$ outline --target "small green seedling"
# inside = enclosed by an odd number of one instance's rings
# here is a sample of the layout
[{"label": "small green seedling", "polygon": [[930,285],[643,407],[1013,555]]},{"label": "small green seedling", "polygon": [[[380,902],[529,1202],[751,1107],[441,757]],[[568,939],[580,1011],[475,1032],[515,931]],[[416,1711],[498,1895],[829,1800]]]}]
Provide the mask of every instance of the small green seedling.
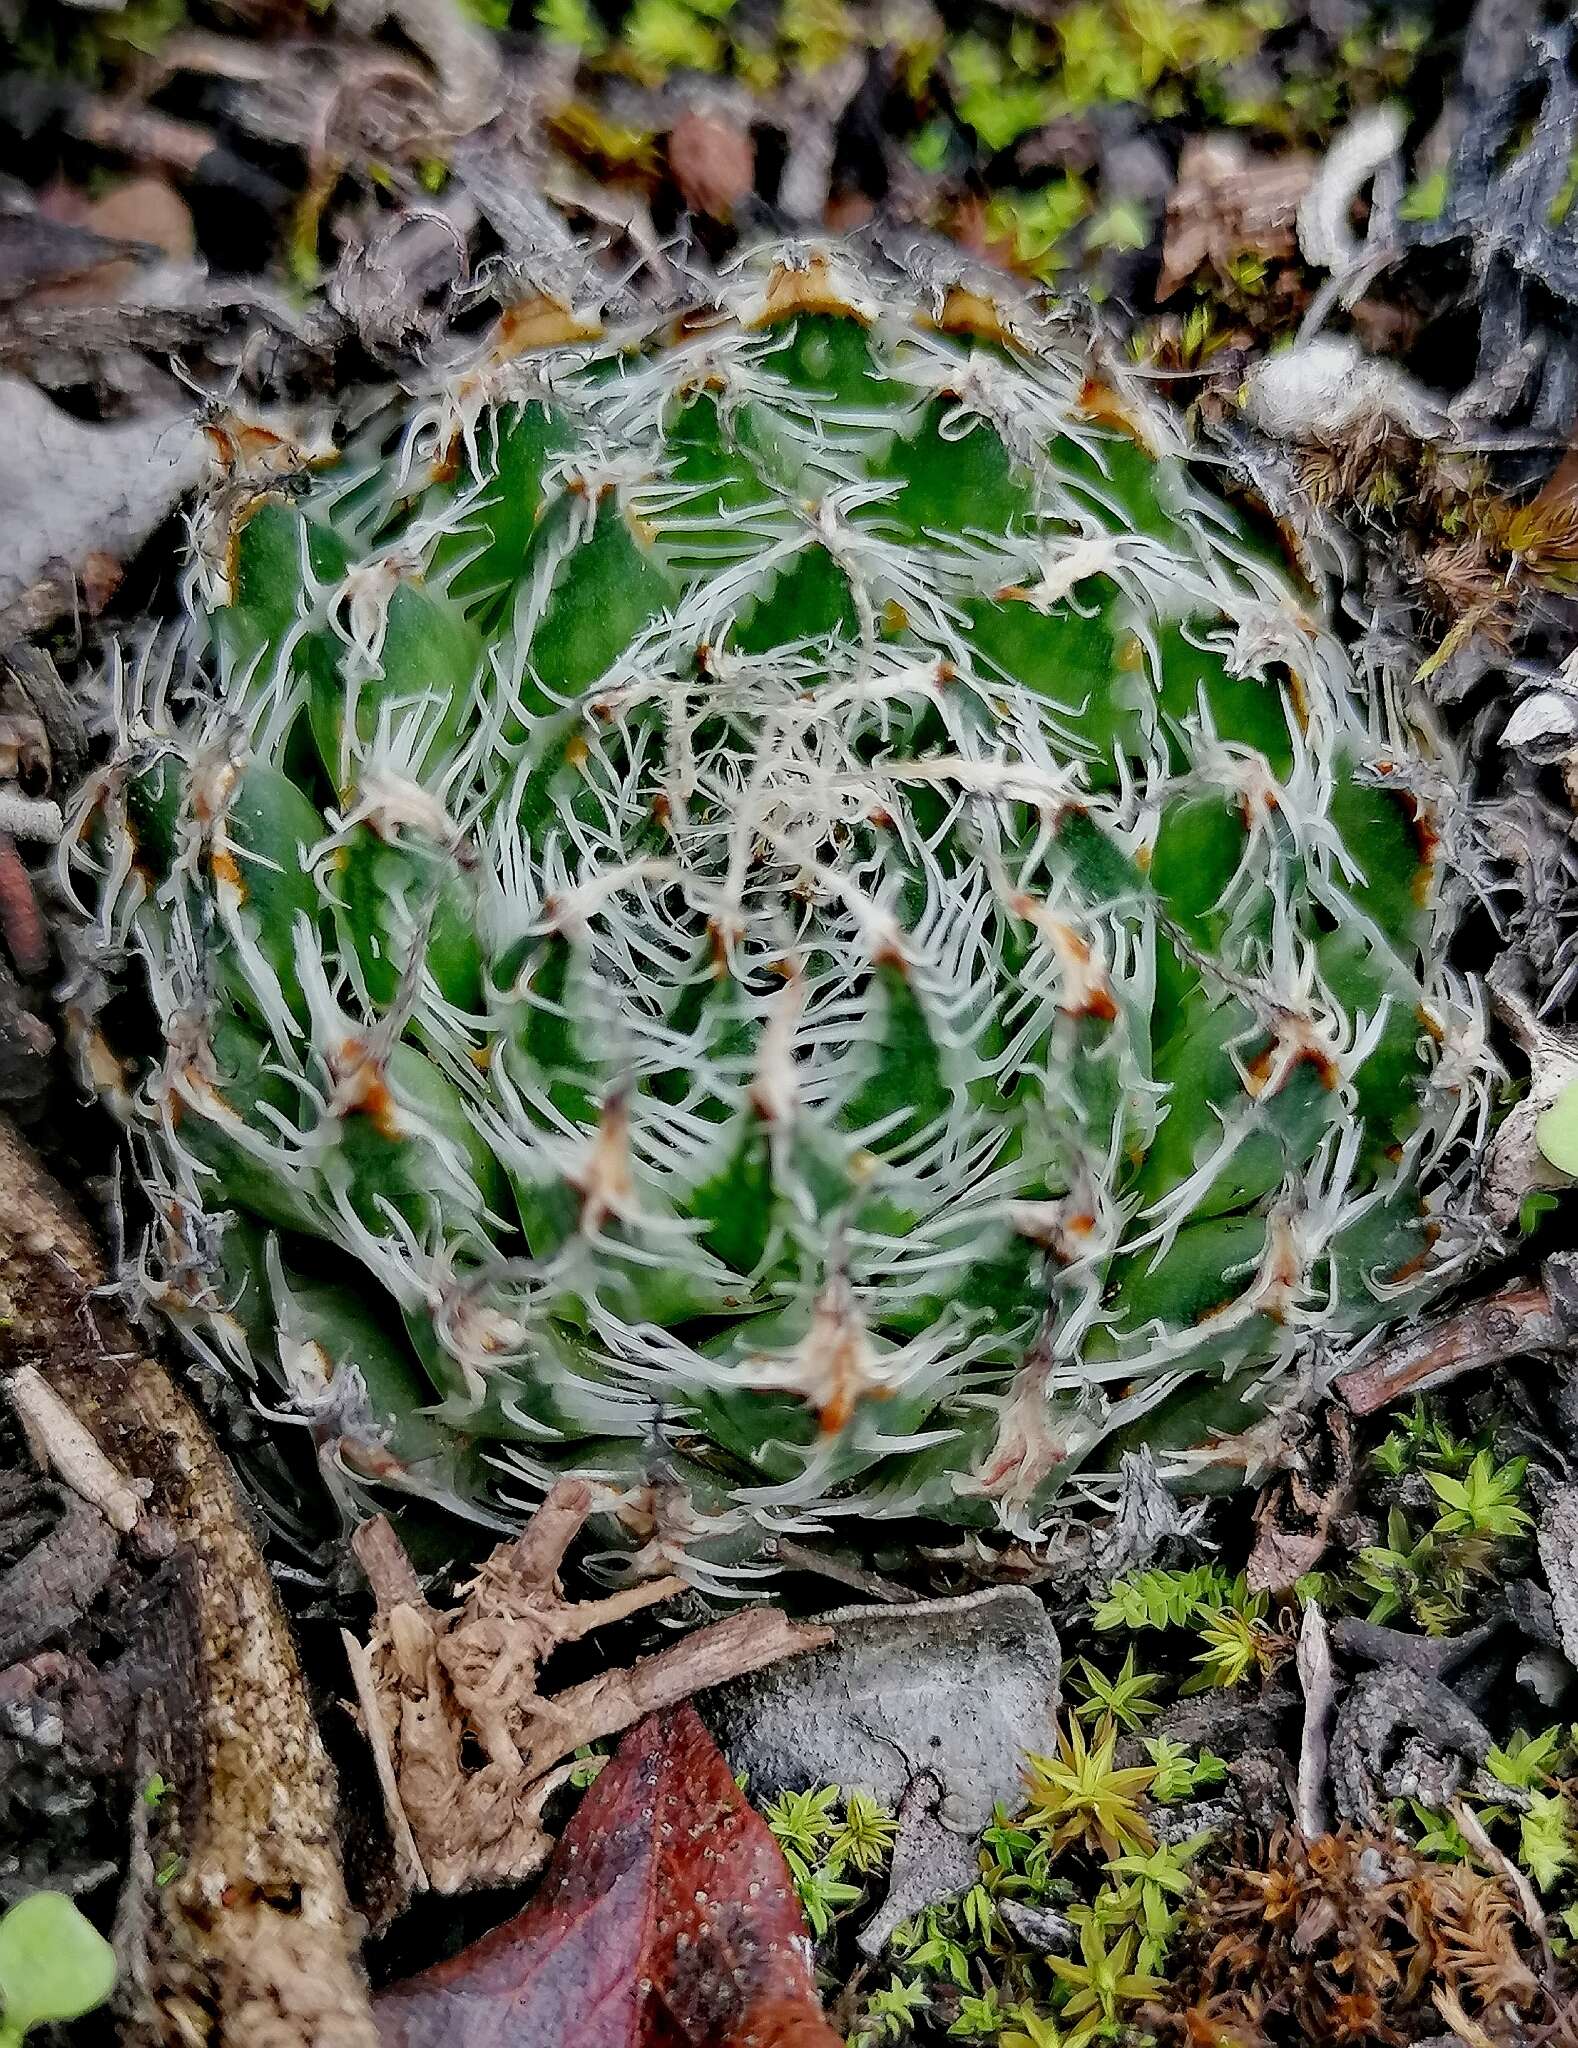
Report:
[{"label": "small green seedling", "polygon": [[1539,1150],[1549,1163],[1565,1174],[1578,1176],[1578,1077],[1568,1081],[1554,1101],[1540,1116],[1536,1124],[1536,1139]]},{"label": "small green seedling", "polygon": [[1110,1679],[1084,1658],[1072,1676],[1087,1696],[1074,1710],[1078,1718],[1090,1726],[1109,1716],[1125,1732],[1136,1732],[1144,1720],[1162,1711],[1162,1702],[1153,1696],[1159,1680],[1156,1674],[1137,1670],[1134,1647],[1131,1643],[1119,1673]]},{"label": "small green seedling", "polygon": [[0,2048],[18,2048],[33,2027],[75,2019],[106,2002],[116,1982],[116,1963],[113,1949],[65,1894],[42,1890],[18,1901],[0,1919]]}]

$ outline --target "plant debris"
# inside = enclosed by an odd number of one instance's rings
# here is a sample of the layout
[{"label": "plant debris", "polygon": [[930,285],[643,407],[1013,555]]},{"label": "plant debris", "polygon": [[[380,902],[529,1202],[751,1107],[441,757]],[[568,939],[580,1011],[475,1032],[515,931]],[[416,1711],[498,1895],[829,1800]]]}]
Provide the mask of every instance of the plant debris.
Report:
[{"label": "plant debris", "polygon": [[838,2037],[823,2019],[811,1975],[808,1938],[788,1870],[765,1824],[752,1812],[694,1709],[682,1704],[638,1722],[584,1796],[527,1909],[451,1960],[384,1990],[375,2002],[381,2048],[596,2048],[617,2042],[621,2048],[838,2048]]},{"label": "plant debris", "polygon": [[[9,62],[0,125],[16,174],[0,194],[0,421],[13,462],[0,570],[0,1100],[36,1120],[50,1097],[58,945],[48,843],[102,709],[80,683],[102,631],[166,615],[171,592],[139,554],[194,474],[203,393],[351,422],[391,377],[414,386],[493,310],[546,285],[626,309],[721,261],[763,223],[857,224],[944,267],[984,255],[1041,282],[1080,281],[1262,504],[1312,582],[1341,567],[1374,688],[1425,698],[1452,739],[1449,852],[1479,901],[1499,1045],[1513,1068],[1473,1212],[1432,1219],[1482,1262],[1441,1315],[1350,1360],[1330,1426],[1281,1431],[1251,1533],[1234,1507],[1177,1501],[1136,1458],[1105,1536],[1072,1525],[1038,1548],[973,1535],[945,1558],[816,1560],[865,1598],[1024,1577],[1070,1647],[1072,1708],[1058,1737],[1017,1710],[965,1818],[958,1744],[924,1684],[887,1715],[795,1690],[836,1644],[786,1665],[776,1766],[758,1745],[749,1781],[789,1859],[838,2029],[858,2048],[1050,2048],[1143,2026],[1184,2048],[1569,2042],[1578,1911],[1578,1543],[1572,1176],[1538,1136],[1578,1072],[1578,708],[1574,421],[1578,408],[1578,99],[1571,24],[1540,0],[1478,0],[1468,18],[1350,4],[1020,0],[964,18],[930,6],[404,0],[394,7],[17,5],[0,13]],[[190,1500],[212,1457],[182,1404],[93,1292],[103,1278],[75,1224],[57,1261],[0,1235],[58,1312],[44,1345],[30,1300],[0,1348],[26,1357],[0,1421],[20,1469],[0,1483],[0,1892],[56,1881],[95,1911],[131,1840],[119,1999],[136,2040],[162,2038],[156,2005],[214,2044],[369,2040],[333,1845],[331,1787],[251,1540]],[[677,1589],[569,1601],[539,1516],[540,1572],[498,1551],[453,1610],[424,1588],[379,1524],[358,1541],[380,1600],[370,1643],[348,1643],[407,1897],[536,1870],[576,1747],[701,1681],[691,1659],[764,1647],[764,1619],[742,1615],[640,1664],[541,1694],[547,1655]],[[606,1906],[523,1951],[506,1936],[384,1999],[385,2042],[564,2040],[563,1971],[636,1921]],[[558,1911],[595,1834],[607,1765],[541,1886]],[[753,1874],[761,1851],[709,1754],[723,1832]],[[250,1647],[256,1657],[205,1706],[195,1672]],[[833,2039],[797,1991],[782,2041]],[[960,1715],[999,1690],[997,1666],[959,1676]],[[666,1869],[655,1840],[627,1844],[645,1883]],[[803,1961],[806,1932],[786,1909],[774,1937]],[[1018,1749],[1041,1756],[1028,1806]],[[781,1567],[816,1557],[785,1536]]]},{"label": "plant debris", "polygon": [[755,148],[747,130],[721,113],[694,109],[680,116],[668,135],[668,165],[686,205],[693,211],[727,222],[755,187]]},{"label": "plant debris", "polygon": [[1149,2013],[1163,2041],[1268,2048],[1268,2044],[1411,2043],[1446,2026],[1469,2044],[1510,2043],[1528,2039],[1528,2025],[1562,2020],[1537,1968],[1537,1940],[1506,1885],[1467,1866],[1429,1862],[1388,1837],[1349,1829],[1310,1840],[1284,1828],[1262,1850],[1206,1877],[1178,1942],[1167,2002]]},{"label": "plant debris", "polygon": [[1250,151],[1239,136],[1207,135],[1189,138],[1180,154],[1176,178],[1168,199],[1161,271],[1155,289],[1158,302],[1166,302],[1207,267],[1222,281],[1231,283],[1247,258],[1266,265],[1288,265],[1297,253],[1297,213],[1315,175],[1316,161],[1311,153],[1299,151],[1269,156]]},{"label": "plant debris", "polygon": [[594,1507],[592,1489],[581,1481],[556,1482],[520,1536],[494,1550],[451,1610],[430,1605],[390,1523],[384,1517],[362,1524],[352,1542],[378,1602],[376,1627],[368,1644],[344,1637],[367,1735],[374,1749],[406,1889],[446,1893],[522,1880],[542,1867],[552,1843],[541,1818],[547,1801],[566,1779],[574,1753],[705,1687],[827,1644],[832,1633],[824,1626],[796,1623],[776,1608],[750,1607],[686,1636],[669,1648],[550,1695],[539,1690],[541,1668],[556,1649],[687,1590],[679,1578],[654,1579],[595,1600],[567,1600],[557,1577],[566,1552]]},{"label": "plant debris", "polygon": [[48,580],[61,589],[63,609],[94,556],[117,565],[135,553],[205,471],[207,452],[191,412],[163,412],[120,424],[84,425],[20,378],[0,376],[0,439],[7,451],[9,485],[0,515],[0,612],[26,602],[34,587]]},{"label": "plant debris", "polygon": [[1403,1398],[1433,1391],[1470,1372],[1520,1357],[1566,1352],[1572,1344],[1572,1328],[1547,1285],[1516,1283],[1484,1299],[1419,1323],[1341,1375],[1336,1386],[1353,1413],[1366,1416]]},{"label": "plant debris", "polygon": [[1351,1426],[1344,1410],[1335,1406],[1326,1412],[1323,1440],[1316,1431],[1307,1431],[1295,1468],[1273,1481],[1263,1492],[1255,1513],[1256,1534],[1246,1567],[1246,1581],[1253,1592],[1285,1592],[1317,1566],[1329,1545],[1333,1520],[1349,1511],[1354,1504],[1357,1481]]},{"label": "plant debris", "polygon": [[[0,1360],[25,1427],[75,1502],[50,1538],[54,1565],[13,1589],[12,1620],[38,1615],[0,1686],[21,1726],[62,1710],[74,1744],[109,1741],[119,1691],[125,1755],[108,1761],[172,1788],[157,1807],[135,1800],[130,1883],[118,1909],[123,1978],[117,1997],[128,2048],[183,2038],[236,2048],[372,2048],[372,2028],[335,1841],[335,1789],[286,1625],[232,1481],[198,1416],[101,1298],[106,1277],[88,1232],[19,1140],[0,1121]],[[51,1647],[102,1588],[116,1539],[151,1577],[150,1598],[125,1662],[98,1675]]]},{"label": "plant debris", "polygon": [[1537,1537],[1537,1547],[1550,1590],[1555,1636],[1569,1664],[1578,1672],[1578,1486],[1567,1484],[1551,1488],[1541,1514]]}]

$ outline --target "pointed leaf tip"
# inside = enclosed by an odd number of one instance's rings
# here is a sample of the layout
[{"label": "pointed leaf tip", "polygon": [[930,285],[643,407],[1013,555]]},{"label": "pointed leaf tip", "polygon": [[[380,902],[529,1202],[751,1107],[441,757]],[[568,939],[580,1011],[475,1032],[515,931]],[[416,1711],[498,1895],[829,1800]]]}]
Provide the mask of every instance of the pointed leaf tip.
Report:
[{"label": "pointed leaf tip", "polygon": [[374,2002],[382,2048],[842,2048],[814,1993],[810,1940],[787,1869],[769,1830],[744,1800],[722,1754],[688,1703],[637,1723],[583,1798],[533,1899],[521,1913],[448,1961],[385,1989]]}]

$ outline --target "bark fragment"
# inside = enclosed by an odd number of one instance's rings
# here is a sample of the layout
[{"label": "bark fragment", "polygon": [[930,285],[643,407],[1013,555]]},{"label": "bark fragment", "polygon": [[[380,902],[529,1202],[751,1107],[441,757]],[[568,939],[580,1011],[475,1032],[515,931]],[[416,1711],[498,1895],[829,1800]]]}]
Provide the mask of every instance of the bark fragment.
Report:
[{"label": "bark fragment", "polygon": [[[104,1470],[149,1482],[142,1525],[121,1540],[169,1545],[191,1588],[195,1652],[187,1730],[171,1729],[168,1705],[158,1714],[170,1752],[158,1764],[178,1794],[183,1838],[180,1866],[164,1885],[133,1886],[122,1913],[124,2048],[374,2048],[375,2039],[339,1862],[334,1787],[285,1620],[230,1472],[199,1416],[100,1295],[107,1275],[84,1222],[8,1125],[0,1124],[0,1370],[37,1374],[50,1414],[61,1404],[94,1447],[85,1469],[102,1479]],[[174,1753],[181,1733],[190,1738],[191,1761]],[[129,1509],[129,1497],[112,1487],[108,1499]]]},{"label": "bark fragment", "polygon": [[1543,1286],[1520,1282],[1470,1306],[1406,1329],[1401,1336],[1358,1366],[1340,1375],[1335,1386],[1352,1413],[1365,1416],[1405,1396],[1433,1391],[1467,1373],[1527,1355],[1560,1353],[1570,1347],[1570,1333]]}]

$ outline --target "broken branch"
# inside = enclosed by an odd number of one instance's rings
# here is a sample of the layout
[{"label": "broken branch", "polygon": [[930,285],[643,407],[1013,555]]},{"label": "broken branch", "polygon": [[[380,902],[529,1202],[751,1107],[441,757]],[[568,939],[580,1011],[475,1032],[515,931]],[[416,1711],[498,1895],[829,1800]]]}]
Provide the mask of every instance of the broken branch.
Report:
[{"label": "broken branch", "polygon": [[[21,1140],[0,1120],[0,1361],[59,1470],[103,1512],[146,1517],[125,1540],[166,1540],[189,1560],[197,1627],[196,1771],[180,1872],[140,1900],[125,1992],[127,2048],[189,2040],[223,2048],[374,2048],[374,2033],[337,1851],[335,1789],[283,1614],[224,1459],[195,1411],[102,1299],[106,1272],[87,1227]],[[115,1481],[120,1471],[151,1483],[145,1503]]]},{"label": "broken branch", "polygon": [[1408,1332],[1364,1363],[1339,1376],[1335,1386],[1350,1410],[1357,1415],[1367,1415],[1407,1395],[1431,1391],[1468,1373],[1524,1355],[1561,1352],[1569,1346],[1570,1336],[1545,1287],[1537,1284],[1520,1284]]}]

